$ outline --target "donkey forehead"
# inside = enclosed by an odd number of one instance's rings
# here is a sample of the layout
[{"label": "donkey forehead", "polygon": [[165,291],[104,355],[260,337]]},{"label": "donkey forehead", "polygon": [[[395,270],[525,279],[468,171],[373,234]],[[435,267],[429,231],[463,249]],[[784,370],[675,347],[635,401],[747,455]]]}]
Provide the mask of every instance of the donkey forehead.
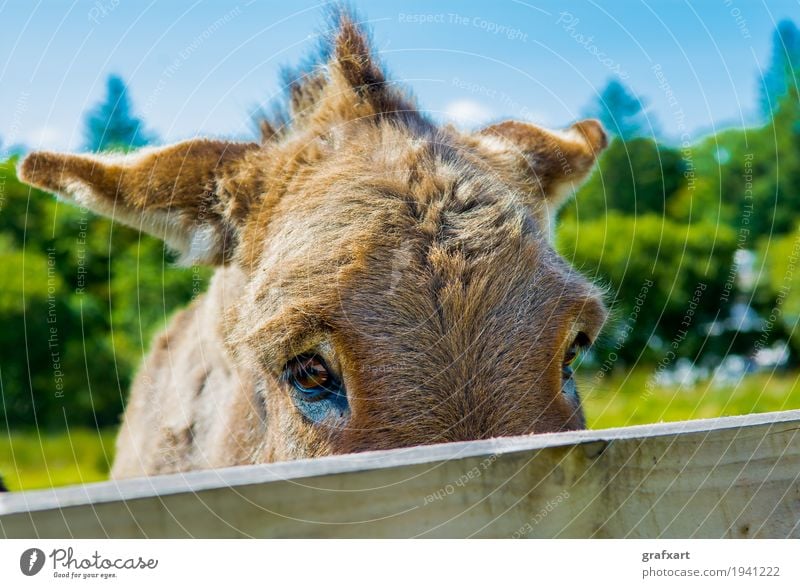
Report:
[{"label": "donkey forehead", "polygon": [[584,329],[593,332],[602,320],[599,300],[590,286],[553,252],[532,212],[518,201],[508,186],[457,158],[417,161],[403,170],[392,166],[393,160],[384,158],[383,167],[351,166],[348,174],[336,166],[321,166],[295,194],[287,194],[275,210],[258,268],[253,274],[249,288],[248,339],[256,343],[264,360],[278,369],[287,359],[325,340],[332,332],[349,338],[345,346],[354,345],[353,338],[389,337],[408,350],[407,338],[429,347],[442,336],[453,336],[465,323],[494,336],[534,343],[530,335],[549,338],[548,346],[557,345],[582,320],[592,323]]},{"label": "donkey forehead", "polygon": [[[309,161],[300,174],[293,168],[271,219],[269,232],[291,233],[300,230],[312,237],[323,235],[338,242],[361,241],[365,235],[372,235],[368,242],[379,244],[389,228],[390,236],[422,234],[432,238],[445,229],[450,237],[488,248],[501,245],[492,240],[508,231],[511,238],[525,231],[547,237],[548,221],[541,214],[546,205],[521,197],[511,181],[491,165],[491,160],[458,134],[439,132],[420,136],[387,124],[377,126],[355,125],[355,130],[330,141],[322,154],[304,155]],[[304,244],[312,249],[320,241],[309,237]],[[293,245],[303,247],[291,234]]]},{"label": "donkey forehead", "polygon": [[[343,353],[338,359],[346,363],[349,353],[362,359],[393,353],[413,358],[417,354],[435,354],[447,365],[459,358],[478,360],[476,352],[482,348],[493,356],[499,354],[551,357],[558,354],[580,330],[595,338],[607,314],[597,293],[584,281],[548,267],[535,266],[543,260],[519,260],[519,266],[508,265],[507,260],[490,255],[480,262],[485,268],[467,268],[463,259],[456,255],[446,260],[409,258],[400,250],[394,251],[399,260],[388,264],[355,260],[346,265],[326,271],[295,272],[286,267],[283,280],[274,278],[255,287],[249,309],[239,315],[247,318],[240,326],[265,367],[278,372],[291,357],[331,344]],[[426,254],[436,258],[448,254],[438,251]]]}]

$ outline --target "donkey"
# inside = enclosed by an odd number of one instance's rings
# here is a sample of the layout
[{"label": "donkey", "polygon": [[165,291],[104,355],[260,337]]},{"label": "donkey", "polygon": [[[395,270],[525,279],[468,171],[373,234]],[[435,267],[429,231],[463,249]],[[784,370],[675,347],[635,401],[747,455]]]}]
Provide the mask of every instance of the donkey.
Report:
[{"label": "donkey", "polygon": [[19,166],[22,180],[159,238],[179,254],[180,264],[209,264],[217,267],[207,291],[178,313],[155,341],[135,379],[119,433],[112,478],[119,478],[445,442],[579,429],[586,426],[570,364],[596,337],[607,315],[600,292],[554,251],[550,241],[555,211],[587,176],[607,140],[600,123],[587,119],[557,133],[520,121],[501,122],[471,133],[438,125],[418,110],[410,95],[387,79],[363,31],[351,16],[340,14],[330,35],[328,55],[318,65],[289,75],[285,112],[264,120],[259,144],[199,139],[118,155],[31,153]]}]

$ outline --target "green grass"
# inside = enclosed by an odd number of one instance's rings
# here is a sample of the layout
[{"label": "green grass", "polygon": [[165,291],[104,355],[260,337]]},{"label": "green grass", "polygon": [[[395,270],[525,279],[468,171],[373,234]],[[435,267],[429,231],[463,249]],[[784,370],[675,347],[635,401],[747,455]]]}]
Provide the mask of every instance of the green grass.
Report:
[{"label": "green grass", "polygon": [[[617,374],[595,381],[591,369],[578,371],[579,384],[590,428],[594,429],[651,423],[726,416],[800,408],[800,372],[776,374],[756,374],[748,376],[735,386],[715,387],[706,381],[690,387],[661,387],[652,385],[652,370],[638,369],[626,374]],[[98,481],[107,479],[110,464],[113,459],[115,428],[98,431],[73,428],[65,432],[40,434],[35,431],[0,432],[0,472],[10,490],[27,490]]]},{"label": "green grass", "polygon": [[0,472],[9,490],[28,490],[99,481],[107,479],[110,465],[113,459],[114,441],[117,429],[107,429],[99,432],[89,429],[71,428],[65,432],[0,431]]},{"label": "green grass", "polygon": [[595,429],[654,423],[739,415],[794,409],[800,408],[800,372],[778,373],[774,374],[764,373],[748,375],[735,385],[715,386],[709,381],[700,382],[693,386],[681,387],[663,387],[653,385],[652,370],[638,369],[626,374],[612,375],[597,382],[589,369],[588,376],[579,377],[579,386],[589,427]]}]

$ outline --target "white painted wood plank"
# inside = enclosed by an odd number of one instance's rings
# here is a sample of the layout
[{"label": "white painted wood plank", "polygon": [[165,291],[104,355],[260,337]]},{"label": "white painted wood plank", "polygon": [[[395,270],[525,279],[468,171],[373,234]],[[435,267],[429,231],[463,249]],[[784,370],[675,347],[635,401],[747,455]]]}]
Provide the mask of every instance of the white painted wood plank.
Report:
[{"label": "white painted wood plank", "polygon": [[0,533],[10,537],[172,537],[413,536],[649,537],[800,536],[800,410],[776,413],[615,429],[477,441],[200,472],[80,486],[44,492],[11,493],[0,497]]}]

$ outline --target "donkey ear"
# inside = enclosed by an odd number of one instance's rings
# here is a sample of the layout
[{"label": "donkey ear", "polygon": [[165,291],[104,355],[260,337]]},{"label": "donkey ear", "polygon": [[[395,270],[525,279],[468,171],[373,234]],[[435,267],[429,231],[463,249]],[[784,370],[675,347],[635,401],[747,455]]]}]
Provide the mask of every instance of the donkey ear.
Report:
[{"label": "donkey ear", "polygon": [[63,199],[160,238],[180,254],[182,264],[219,264],[230,258],[236,245],[239,226],[250,204],[253,189],[240,179],[248,175],[241,173],[249,154],[259,149],[259,145],[205,140],[191,140],[166,147],[141,150],[132,154],[109,155],[79,155],[35,152],[27,156],[20,165],[19,176],[25,182],[60,195]]},{"label": "donkey ear", "polygon": [[333,54],[330,66],[332,74],[353,91],[359,99],[371,104],[377,112],[387,112],[393,109],[393,104],[388,104],[391,92],[382,69],[372,52],[368,36],[353,19],[348,13],[341,13],[333,18],[338,18],[336,38],[333,42]]},{"label": "donkey ear", "polygon": [[483,144],[495,153],[499,153],[506,165],[519,180],[527,192],[538,193],[546,199],[548,204],[557,207],[586,179],[600,153],[607,145],[607,138],[602,126],[597,120],[588,119],[577,123],[562,131],[550,131],[528,123],[513,121],[502,122],[478,131]]}]

